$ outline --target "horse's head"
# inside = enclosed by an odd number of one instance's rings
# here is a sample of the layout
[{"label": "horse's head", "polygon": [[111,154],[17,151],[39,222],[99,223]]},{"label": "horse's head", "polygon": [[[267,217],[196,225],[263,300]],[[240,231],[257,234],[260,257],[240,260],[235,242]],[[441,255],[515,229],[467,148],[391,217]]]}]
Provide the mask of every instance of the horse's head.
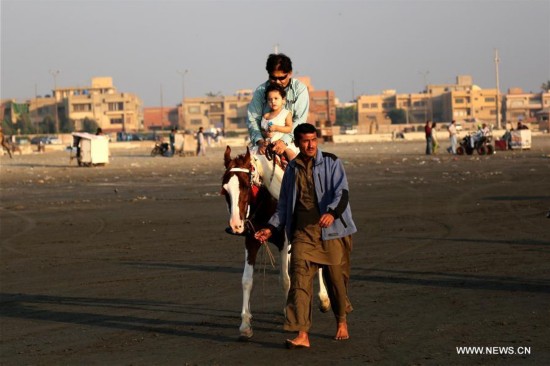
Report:
[{"label": "horse's head", "polygon": [[234,233],[241,234],[245,231],[245,222],[248,214],[250,197],[252,186],[252,171],[251,156],[248,147],[246,154],[239,155],[231,159],[231,148],[227,146],[224,156],[224,163],[226,170],[223,176],[222,183],[222,194],[225,195],[230,215],[229,225]]}]

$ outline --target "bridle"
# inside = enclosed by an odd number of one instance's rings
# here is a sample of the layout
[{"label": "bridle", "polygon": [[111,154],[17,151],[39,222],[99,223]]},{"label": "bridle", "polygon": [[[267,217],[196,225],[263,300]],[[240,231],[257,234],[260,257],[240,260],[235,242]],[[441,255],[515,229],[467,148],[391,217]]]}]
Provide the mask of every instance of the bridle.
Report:
[{"label": "bridle", "polygon": [[[252,222],[261,205],[261,203],[257,205],[251,216],[250,213],[251,202],[254,198],[254,190],[255,184],[253,175],[255,171],[253,163],[249,169],[245,168],[235,167],[228,170],[229,173],[235,173],[239,172],[248,174],[250,183],[249,192],[246,211],[247,211],[246,216],[244,220],[244,224],[246,228],[253,236],[256,232],[253,222]],[[268,254],[272,267],[274,267],[275,260],[268,245],[264,245]]]}]

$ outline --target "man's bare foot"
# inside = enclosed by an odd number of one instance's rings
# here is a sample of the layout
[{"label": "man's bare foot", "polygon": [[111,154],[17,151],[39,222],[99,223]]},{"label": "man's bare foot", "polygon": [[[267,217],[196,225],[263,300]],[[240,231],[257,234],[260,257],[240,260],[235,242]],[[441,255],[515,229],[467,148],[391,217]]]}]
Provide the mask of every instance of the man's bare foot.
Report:
[{"label": "man's bare foot", "polygon": [[334,338],[336,340],[346,340],[350,338],[347,326],[347,322],[345,321],[343,322],[338,322],[337,326],[337,330],[336,334]]},{"label": "man's bare foot", "polygon": [[309,338],[308,337],[308,333],[303,331],[299,331],[298,336],[295,338],[291,340],[287,339],[285,343],[287,348],[291,349],[300,348],[309,348],[310,346]]}]

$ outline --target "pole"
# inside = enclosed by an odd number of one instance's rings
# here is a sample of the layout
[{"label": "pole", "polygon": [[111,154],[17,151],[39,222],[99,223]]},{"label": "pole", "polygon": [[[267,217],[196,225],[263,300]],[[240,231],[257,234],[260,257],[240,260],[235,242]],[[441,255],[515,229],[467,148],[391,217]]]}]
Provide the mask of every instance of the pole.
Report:
[{"label": "pole", "polygon": [[164,126],[163,119],[164,121],[163,110],[163,91],[162,84],[160,84],[160,115],[161,131],[164,130]]},{"label": "pole", "polygon": [[496,84],[496,125],[497,129],[501,129],[500,108],[499,103],[500,105],[500,101],[499,80],[499,64],[500,60],[498,54],[498,49],[495,49],[495,56],[494,60],[495,64]]},{"label": "pole", "polygon": [[57,83],[56,79],[60,72],[59,70],[51,70],[48,72],[52,75],[54,82],[54,88],[53,92],[54,102],[54,106],[55,126],[55,133],[59,133],[60,129],[59,122],[58,110],[56,90],[57,88]]},{"label": "pole", "polygon": [[185,89],[185,77],[189,70],[187,69],[183,70],[185,71],[177,71],[182,77],[182,104],[181,102],[182,108],[182,122],[180,127],[186,128],[185,127],[185,113],[184,109]]},{"label": "pole", "polygon": [[[424,71],[426,72],[421,72],[419,73],[423,75],[423,78],[425,86],[425,94],[429,93],[428,92],[428,90],[427,75],[429,74],[429,70]],[[430,97],[428,96],[425,101],[424,113],[425,117],[425,122],[426,120],[427,122],[428,108],[430,101]]]}]

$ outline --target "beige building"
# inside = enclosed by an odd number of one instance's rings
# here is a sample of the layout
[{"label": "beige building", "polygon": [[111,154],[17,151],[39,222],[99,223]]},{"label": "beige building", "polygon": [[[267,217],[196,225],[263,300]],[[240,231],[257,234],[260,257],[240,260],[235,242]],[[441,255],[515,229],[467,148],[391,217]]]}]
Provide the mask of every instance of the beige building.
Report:
[{"label": "beige building", "polygon": [[86,119],[93,120],[106,132],[135,132],[143,129],[143,104],[140,98],[131,93],[119,93],[113,85],[111,77],[96,77],[92,79],[92,85],[88,87],[57,88],[54,92],[54,96],[57,102],[65,105],[65,113],[68,118],[75,122],[75,129],[78,130],[82,128],[82,122]]},{"label": "beige building", "polygon": [[[405,115],[408,120],[407,122],[411,124],[423,123],[429,116],[429,110],[428,105],[429,95],[420,93],[406,94],[397,94],[395,90],[385,90],[379,95],[362,95],[357,99],[358,121],[358,126],[357,128],[359,133],[369,133],[388,132],[392,130],[389,114],[392,110],[401,109],[405,111]],[[403,125],[394,125],[401,127]]]},{"label": "beige building", "polygon": [[37,125],[47,119],[56,120],[67,119],[75,122],[75,130],[82,130],[82,123],[86,119],[95,121],[105,132],[115,132],[122,131],[131,132],[143,130],[143,108],[141,99],[134,94],[128,93],[119,93],[113,85],[111,77],[97,77],[92,79],[92,85],[88,87],[78,87],[56,88],[52,96],[34,98],[21,103],[11,100],[2,103],[4,116],[14,124],[22,114],[27,114],[31,122]]},{"label": "beige building", "polygon": [[[426,86],[426,90],[422,93],[406,94],[397,94],[395,90],[387,90],[379,95],[364,95],[359,97],[357,101],[358,109],[358,129],[360,133],[388,132],[404,126],[400,125],[391,125],[389,114],[392,110],[399,109],[406,111],[407,124],[418,125],[424,124],[426,120],[432,120],[436,122],[448,122],[455,120],[464,124],[466,129],[473,128],[482,121],[496,126],[497,118],[497,89],[483,89],[473,84],[471,76],[463,75],[457,77],[457,84],[431,84]],[[499,105],[501,121],[504,97],[501,93]]]},{"label": "beige building", "polygon": [[[496,105],[497,93],[496,89],[482,89],[474,85],[469,90],[453,91],[447,93],[442,96],[443,102],[443,121],[449,121],[454,120],[468,123],[469,122],[476,123],[481,122],[485,122],[490,124],[497,125],[497,109]],[[499,102],[499,110],[503,103]]]},{"label": "beige building", "polygon": [[191,98],[186,98],[181,109],[179,129],[195,131],[200,127],[207,129],[214,128],[225,129],[225,131],[233,131],[246,130],[247,108],[252,98],[252,94],[240,91],[233,96],[222,96]]},{"label": "beige building", "polygon": [[524,93],[521,88],[510,88],[505,96],[504,105],[505,103],[505,119],[508,123],[512,123],[515,125],[519,120],[527,123],[540,122],[540,113],[550,108],[550,92],[532,93]]}]

